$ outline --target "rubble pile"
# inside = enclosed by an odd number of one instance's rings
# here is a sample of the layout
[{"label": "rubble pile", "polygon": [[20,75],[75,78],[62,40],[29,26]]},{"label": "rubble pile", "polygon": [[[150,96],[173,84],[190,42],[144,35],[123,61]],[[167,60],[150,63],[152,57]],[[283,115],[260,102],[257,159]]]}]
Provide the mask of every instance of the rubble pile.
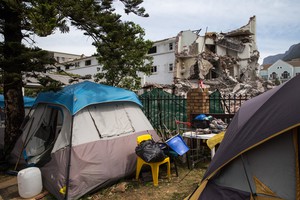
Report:
[{"label": "rubble pile", "polygon": [[[256,80],[248,80],[244,82],[241,82],[231,76],[230,76],[225,73],[223,75],[215,79],[203,80],[203,87],[208,89],[210,93],[211,93],[218,89],[222,95],[248,95],[252,97],[257,96],[262,93],[275,87],[274,83],[268,80],[267,81],[257,77]],[[144,89],[145,88],[160,88],[169,93],[174,95],[186,97],[189,90],[193,88],[197,88],[202,87],[199,85],[199,81],[187,80],[188,79],[182,80],[177,79],[173,85],[161,84],[153,84],[145,85]]]},{"label": "rubble pile", "polygon": [[186,97],[187,92],[192,88],[208,88],[209,92],[213,92],[217,89],[224,95],[249,95],[253,97],[258,95],[274,87],[273,83],[261,79],[257,74],[259,66],[258,62],[260,55],[256,43],[256,16],[252,16],[247,24],[237,29],[225,33],[207,32],[203,36],[199,35],[201,29],[196,31],[182,31],[176,36],[175,66],[174,71],[174,85],[161,85],[161,88],[172,94]]},{"label": "rubble pile", "polygon": [[229,77],[219,77],[218,79],[210,80],[204,80],[204,84],[208,87],[210,91],[215,91],[217,88],[221,93],[223,95],[249,95],[253,97],[263,93],[266,91],[271,89],[275,87],[275,84],[270,81],[266,81],[262,79],[258,78],[258,79],[253,81],[249,80],[244,82],[240,82],[233,78],[233,77],[227,76]]},{"label": "rubble pile", "polygon": [[208,116],[207,118],[209,119],[201,121],[204,122],[205,126],[203,126],[203,122],[201,128],[196,128],[196,134],[204,134],[219,133],[226,130],[228,124],[224,122],[220,119],[213,118],[212,116]]}]

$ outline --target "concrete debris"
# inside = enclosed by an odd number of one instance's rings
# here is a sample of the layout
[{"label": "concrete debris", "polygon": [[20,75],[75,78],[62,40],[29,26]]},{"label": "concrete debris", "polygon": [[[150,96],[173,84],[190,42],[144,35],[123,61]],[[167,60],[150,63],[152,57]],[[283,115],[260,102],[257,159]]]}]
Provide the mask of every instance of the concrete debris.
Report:
[{"label": "concrete debris", "polygon": [[213,66],[209,61],[202,58],[201,60],[200,58],[200,67],[201,65],[199,72],[199,76],[201,80],[205,79],[205,77],[213,67]]},{"label": "concrete debris", "polygon": [[[203,82],[204,88],[208,88],[209,92],[211,93],[218,89],[222,95],[248,95],[253,97],[263,93],[266,91],[275,87],[275,84],[270,81],[266,81],[260,78],[256,78],[254,81],[250,80],[244,82],[240,82],[236,79],[231,76],[228,76],[225,72],[223,75],[215,79],[205,80]],[[160,88],[169,93],[174,95],[186,97],[189,90],[194,88],[198,88],[200,87],[198,82],[194,82],[188,79],[182,80],[176,79],[174,85],[166,85],[152,84],[151,88]],[[147,85],[148,89],[151,85]]]},{"label": "concrete debris", "polygon": [[203,36],[199,35],[199,31],[196,32],[192,31],[181,31],[177,36],[175,45],[177,48],[175,53],[176,61],[176,65],[175,78],[182,80],[188,79],[189,80],[209,80],[218,78],[224,74],[233,81],[235,79],[240,82],[250,81],[254,81],[257,77],[259,53],[256,43],[256,17],[252,16],[246,25],[238,29],[225,33],[208,32]]},{"label": "concrete debris", "polygon": [[200,128],[196,128],[196,134],[203,134],[220,133],[221,131],[225,131],[228,125],[228,124],[224,122],[220,119],[217,119],[211,116],[209,116],[213,119],[209,120],[205,120],[206,124],[207,122],[207,127]]},{"label": "concrete debris", "polygon": [[226,38],[224,35],[223,37],[218,39],[216,43],[221,46],[232,50],[238,52],[243,52],[244,48],[245,50],[245,45],[243,45],[243,42],[236,39],[230,38]]}]

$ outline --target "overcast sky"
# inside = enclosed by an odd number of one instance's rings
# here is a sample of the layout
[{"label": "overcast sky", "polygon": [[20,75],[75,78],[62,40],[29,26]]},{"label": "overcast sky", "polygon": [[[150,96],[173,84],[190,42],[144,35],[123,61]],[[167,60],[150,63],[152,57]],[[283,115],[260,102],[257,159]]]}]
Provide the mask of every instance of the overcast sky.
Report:
[{"label": "overcast sky", "polygon": [[[247,24],[250,18],[255,15],[257,23],[257,45],[261,55],[260,64],[262,64],[262,59],[267,56],[282,53],[288,50],[291,45],[300,43],[300,0],[211,0],[213,1],[201,0],[144,0],[142,5],[150,16],[147,18],[138,17],[131,14],[127,15],[123,14],[123,19],[133,21],[145,29],[146,35],[145,39],[156,41],[176,36],[180,31],[187,30],[197,30],[202,29],[199,35],[204,35],[205,31],[212,32],[227,32],[241,27]],[[72,30],[67,34],[62,34],[56,33],[45,38],[40,38],[36,37],[37,45],[41,48],[47,50],[77,54],[84,54],[88,56],[95,53],[95,49],[92,45],[92,40],[77,30]],[[119,8],[120,4],[115,6]]]}]

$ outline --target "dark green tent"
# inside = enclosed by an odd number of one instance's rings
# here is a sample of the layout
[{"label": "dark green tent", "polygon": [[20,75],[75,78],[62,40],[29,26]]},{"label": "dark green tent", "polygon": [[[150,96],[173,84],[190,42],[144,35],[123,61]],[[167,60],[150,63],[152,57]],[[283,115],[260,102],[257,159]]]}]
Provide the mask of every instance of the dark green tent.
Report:
[{"label": "dark green tent", "polygon": [[209,112],[215,114],[224,114],[224,110],[222,102],[222,98],[221,94],[219,90],[217,90],[215,91],[209,95],[209,100],[210,98],[209,105]]}]

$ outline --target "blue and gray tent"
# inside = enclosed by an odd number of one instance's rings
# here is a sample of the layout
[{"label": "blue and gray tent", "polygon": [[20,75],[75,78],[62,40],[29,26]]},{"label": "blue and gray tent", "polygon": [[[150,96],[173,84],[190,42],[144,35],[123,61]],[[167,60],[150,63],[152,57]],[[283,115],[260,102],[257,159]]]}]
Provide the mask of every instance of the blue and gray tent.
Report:
[{"label": "blue and gray tent", "polygon": [[[24,107],[27,108],[32,107],[34,103],[35,99],[36,98],[25,96],[23,98],[24,103]],[[1,93],[0,95],[0,107],[3,108],[4,108],[5,104],[4,101],[4,97]]]},{"label": "blue and gray tent", "polygon": [[134,92],[115,87],[103,85],[88,81],[68,86],[57,92],[39,93],[34,104],[34,112],[24,128],[23,134],[17,143],[13,152],[14,157],[18,156],[22,150],[20,147],[24,144],[24,159],[28,165],[40,167],[42,174],[44,187],[58,199],[78,199],[84,195],[98,188],[103,187],[113,182],[132,174],[135,170],[136,166],[136,156],[135,152],[136,142],[136,137],[142,134],[149,132],[155,139],[159,139],[153,128],[141,109],[142,105]]}]

